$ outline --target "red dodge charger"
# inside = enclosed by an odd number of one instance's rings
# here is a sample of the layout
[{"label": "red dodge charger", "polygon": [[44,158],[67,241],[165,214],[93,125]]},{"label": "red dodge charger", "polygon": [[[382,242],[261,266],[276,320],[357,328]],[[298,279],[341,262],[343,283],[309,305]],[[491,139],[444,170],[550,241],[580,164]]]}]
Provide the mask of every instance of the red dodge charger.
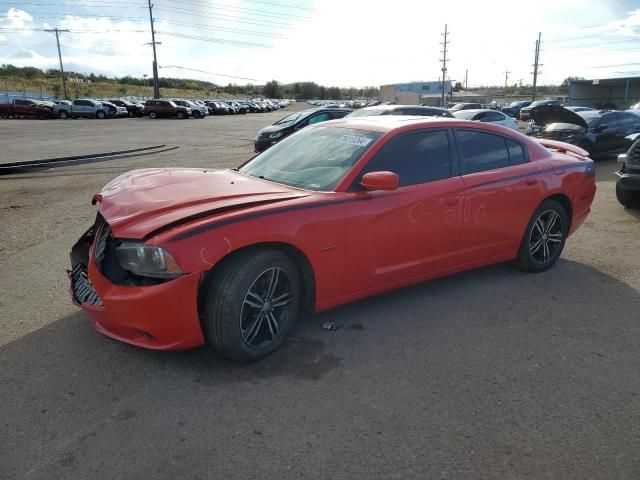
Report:
[{"label": "red dodge charger", "polygon": [[170,168],[135,170],[117,177],[93,197],[100,205],[95,223],[72,248],[70,279],[73,300],[89,314],[97,331],[119,340],[152,349],[187,349],[207,342],[224,356],[241,361],[254,361],[271,353],[282,344],[302,310],[322,311],[360,298],[445,275],[499,262],[512,261],[523,271],[540,272],[549,269],[559,258],[566,240],[585,220],[595,195],[595,169],[586,151],[576,146],[548,140],[534,140],[501,126],[453,119],[386,116],[332,121],[305,128],[234,170]]}]

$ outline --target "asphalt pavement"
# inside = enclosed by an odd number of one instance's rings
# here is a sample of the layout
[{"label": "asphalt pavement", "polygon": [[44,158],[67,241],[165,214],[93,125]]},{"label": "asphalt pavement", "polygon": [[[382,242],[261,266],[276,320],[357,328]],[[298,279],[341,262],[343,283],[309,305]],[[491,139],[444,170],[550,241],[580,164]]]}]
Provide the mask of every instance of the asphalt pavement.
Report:
[{"label": "asphalt pavement", "polygon": [[[582,228],[568,240],[562,259],[548,273],[523,274],[507,264],[471,271],[378,296],[303,319],[281,351],[254,365],[236,365],[203,348],[185,352],[153,352],[125,345],[94,332],[87,317],[71,304],[67,290],[68,251],[95,218],[90,196],[113,177],[130,169],[161,166],[235,167],[253,155],[252,143],[257,130],[301,105],[280,112],[183,120],[0,120],[0,163],[93,153],[164,144],[178,149],[158,154],[0,177],[0,390],[0,479],[507,479],[639,479],[640,468],[640,212],[623,209],[614,199],[614,159],[598,161],[598,190],[592,212]],[[328,320],[341,327],[334,332],[321,329]]]}]

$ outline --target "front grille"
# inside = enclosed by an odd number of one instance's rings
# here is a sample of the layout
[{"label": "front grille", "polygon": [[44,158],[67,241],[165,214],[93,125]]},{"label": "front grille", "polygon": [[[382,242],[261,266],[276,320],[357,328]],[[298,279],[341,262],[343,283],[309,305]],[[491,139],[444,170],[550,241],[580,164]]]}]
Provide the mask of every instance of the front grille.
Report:
[{"label": "front grille", "polygon": [[640,140],[636,140],[633,144],[629,150],[627,154],[627,159],[628,163],[639,164],[640,164]]},{"label": "front grille", "polygon": [[99,215],[96,220],[96,227],[94,227],[97,234],[95,243],[94,258],[98,266],[101,267],[104,259],[109,239],[111,235],[111,229],[104,219]]},{"label": "front grille", "polygon": [[99,306],[102,306],[102,302],[95,289],[89,279],[86,265],[79,263],[73,267],[71,274],[71,282],[74,299],[80,304],[87,304]]}]

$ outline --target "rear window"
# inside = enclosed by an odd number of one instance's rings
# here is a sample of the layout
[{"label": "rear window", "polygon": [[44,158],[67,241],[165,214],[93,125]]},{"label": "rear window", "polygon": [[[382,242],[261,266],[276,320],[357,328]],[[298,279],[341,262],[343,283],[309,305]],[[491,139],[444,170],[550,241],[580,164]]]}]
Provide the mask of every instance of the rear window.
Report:
[{"label": "rear window", "polygon": [[456,134],[462,162],[461,169],[461,174],[468,174],[505,167],[509,165],[509,153],[503,136],[483,132],[468,130],[458,130]]}]

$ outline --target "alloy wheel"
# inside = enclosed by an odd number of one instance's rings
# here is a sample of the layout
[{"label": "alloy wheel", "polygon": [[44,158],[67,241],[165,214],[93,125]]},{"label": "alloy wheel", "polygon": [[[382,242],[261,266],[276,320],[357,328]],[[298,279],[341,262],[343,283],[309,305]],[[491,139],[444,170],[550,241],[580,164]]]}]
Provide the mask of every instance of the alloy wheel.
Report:
[{"label": "alloy wheel", "polygon": [[534,261],[540,264],[546,264],[555,259],[561,248],[563,239],[564,231],[563,221],[560,215],[554,210],[547,210],[540,214],[536,220],[531,231],[529,241],[529,251]]},{"label": "alloy wheel", "polygon": [[255,348],[260,348],[275,342],[280,336],[281,328],[290,314],[293,296],[293,290],[290,276],[281,268],[275,267],[262,272],[253,282],[245,295],[240,314],[240,325],[242,337],[248,346]]}]

